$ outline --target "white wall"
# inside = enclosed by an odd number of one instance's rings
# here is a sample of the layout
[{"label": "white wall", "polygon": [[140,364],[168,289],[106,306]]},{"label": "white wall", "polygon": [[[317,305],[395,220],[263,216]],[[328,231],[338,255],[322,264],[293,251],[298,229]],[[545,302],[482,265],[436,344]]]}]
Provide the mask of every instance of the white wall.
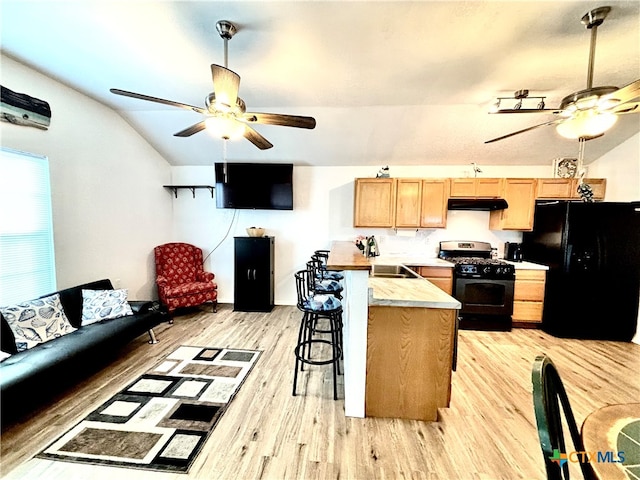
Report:
[{"label": "white wall", "polygon": [[[637,134],[618,146],[608,154],[596,160],[588,166],[588,175],[595,178],[607,178],[606,201],[640,201],[640,134]],[[588,142],[587,144],[587,154],[588,152]]]},{"label": "white wall", "polygon": [[107,277],[124,288],[128,288],[130,299],[157,298],[152,247],[171,238],[172,198],[163,187],[170,179],[170,168],[167,162],[113,110],[3,55],[1,59],[1,84],[12,90],[33,96],[49,102],[52,110],[51,126],[47,131],[0,122],[0,138],[3,146],[47,156],[50,164],[57,283],[59,289]]}]

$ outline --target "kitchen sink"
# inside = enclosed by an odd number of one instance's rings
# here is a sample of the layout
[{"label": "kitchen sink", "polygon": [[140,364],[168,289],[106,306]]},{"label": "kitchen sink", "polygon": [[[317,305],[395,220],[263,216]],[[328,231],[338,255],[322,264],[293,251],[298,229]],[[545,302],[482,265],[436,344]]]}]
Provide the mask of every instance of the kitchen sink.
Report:
[{"label": "kitchen sink", "polygon": [[369,276],[379,278],[421,278],[418,274],[406,267],[402,265],[372,265]]}]

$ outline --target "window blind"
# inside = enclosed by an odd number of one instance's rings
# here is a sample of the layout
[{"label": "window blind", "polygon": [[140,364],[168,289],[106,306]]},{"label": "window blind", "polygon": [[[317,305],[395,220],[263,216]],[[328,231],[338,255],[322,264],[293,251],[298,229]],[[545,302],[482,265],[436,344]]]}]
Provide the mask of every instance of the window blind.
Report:
[{"label": "window blind", "polygon": [[47,158],[2,147],[0,151],[0,306],[12,304],[32,299],[56,290],[55,268],[49,166]]}]

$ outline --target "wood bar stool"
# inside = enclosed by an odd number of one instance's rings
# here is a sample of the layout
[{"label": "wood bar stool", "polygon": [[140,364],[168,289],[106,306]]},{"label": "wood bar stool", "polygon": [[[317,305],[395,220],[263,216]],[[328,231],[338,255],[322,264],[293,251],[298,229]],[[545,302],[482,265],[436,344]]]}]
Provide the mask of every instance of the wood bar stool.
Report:
[{"label": "wood bar stool", "polygon": [[[339,362],[342,357],[341,338],[341,322],[342,306],[340,301],[335,296],[315,294],[309,287],[315,282],[314,273],[308,269],[299,271],[294,274],[297,292],[297,307],[303,314],[300,325],[297,343],[294,349],[295,359],[295,364],[292,395],[296,397],[298,370],[303,371],[304,364],[315,365],[333,365],[333,380],[334,400],[337,400],[337,376],[339,372]],[[317,324],[320,317],[328,320],[328,329],[322,331],[330,335],[328,339],[315,336]],[[330,347],[330,356],[322,358],[313,358],[312,353],[312,347],[320,347],[324,345]]]}]

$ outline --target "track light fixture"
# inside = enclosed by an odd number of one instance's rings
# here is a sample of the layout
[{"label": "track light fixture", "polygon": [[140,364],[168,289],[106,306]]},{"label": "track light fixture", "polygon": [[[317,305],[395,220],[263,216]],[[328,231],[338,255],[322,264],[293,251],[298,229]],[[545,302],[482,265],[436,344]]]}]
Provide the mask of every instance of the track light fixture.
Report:
[{"label": "track light fixture", "polygon": [[[490,113],[503,113],[528,112],[536,110],[545,110],[545,97],[539,96],[529,96],[529,90],[523,89],[521,90],[515,91],[513,97],[497,97],[490,108]],[[503,100],[508,101],[514,100],[515,102],[511,108],[506,107],[506,108],[501,107],[502,102]],[[536,106],[527,107],[523,101]],[[535,101],[538,100],[538,102],[534,104],[528,101],[531,100]],[[510,105],[510,102],[504,102]]]}]

